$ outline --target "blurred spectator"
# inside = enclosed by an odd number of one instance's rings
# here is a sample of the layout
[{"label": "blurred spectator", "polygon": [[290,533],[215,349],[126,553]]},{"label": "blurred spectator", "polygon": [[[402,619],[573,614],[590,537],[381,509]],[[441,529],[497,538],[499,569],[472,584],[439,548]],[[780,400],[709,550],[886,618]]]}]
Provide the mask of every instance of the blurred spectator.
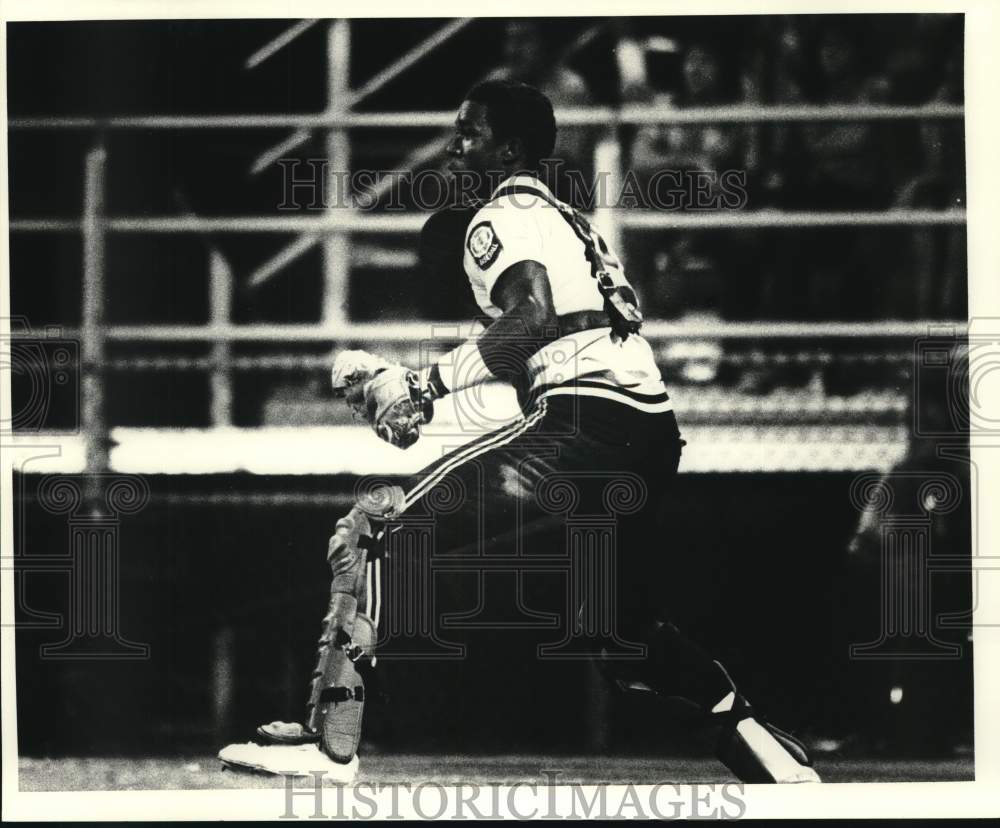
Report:
[{"label": "blurred spectator", "polygon": [[615,40],[614,53],[619,85],[619,100],[623,104],[647,101],[652,93],[647,78],[647,42],[634,27],[631,20],[624,18],[617,18],[611,23]]},{"label": "blurred spectator", "polygon": [[[593,106],[593,98],[583,78],[565,65],[562,60],[553,57],[544,39],[540,24],[534,20],[517,19],[504,22],[503,39],[504,64],[490,71],[486,79],[505,79],[525,82],[537,87],[549,97],[556,109]],[[577,191],[571,184],[571,176],[576,173],[589,183],[593,180],[593,153],[595,141],[595,129],[585,126],[558,126],[554,156],[564,162],[549,182],[556,194],[579,207]]]},{"label": "blurred spectator", "polygon": [[891,43],[885,61],[885,72],[890,81],[893,103],[912,105],[924,103],[936,96],[942,77],[942,67],[946,66],[962,42],[962,15],[936,14],[913,14],[900,21],[893,21],[892,29],[885,31],[884,38]]},{"label": "blurred spectator", "polygon": [[[756,164],[746,126],[733,124],[664,124],[645,124],[637,131],[631,154],[631,168],[641,186],[648,192],[654,176],[668,170],[685,193],[679,206],[683,212],[720,208],[723,204],[720,179],[724,172],[735,170],[744,174]],[[718,313],[726,301],[724,285],[733,275],[730,265],[734,254],[731,233],[720,243],[720,233],[711,231],[670,232],[650,231],[634,234],[629,268],[643,286],[645,305],[654,316],[675,316],[681,313]],[[683,53],[676,96],[670,91],[658,91],[649,96],[653,105],[664,108],[714,106],[734,102],[737,96],[737,84],[714,47],[699,43],[690,45]],[[661,57],[670,54],[671,44],[660,37],[651,44]],[[634,85],[629,94],[645,97]],[[695,203],[695,182],[698,181],[699,203]],[[707,172],[707,179],[695,178]]]},{"label": "blurred spectator", "polygon": [[[787,15],[782,17],[779,25],[762,34],[762,41],[766,44],[763,55],[766,68],[760,69],[762,77],[758,80],[760,100],[775,105],[800,105],[805,102],[806,50],[801,17]],[[802,147],[800,130],[788,123],[776,122],[763,126],[763,156],[762,197],[772,204],[778,204],[786,184],[795,180],[795,173],[801,162]]]},{"label": "blurred spectator", "polygon": [[[823,209],[872,209],[888,205],[892,184],[887,163],[892,158],[891,147],[882,125],[877,122],[853,121],[842,123],[821,122],[808,124],[803,128],[804,149],[808,158],[803,195],[807,206]],[[883,104],[889,99],[889,81],[885,76],[867,73],[856,42],[846,30],[829,25],[822,30],[817,50],[817,91],[824,104]]]},{"label": "blurred spectator", "polygon": [[[794,179],[800,186],[784,188],[793,207],[826,211],[873,211],[890,206],[893,183],[893,126],[878,122],[852,121],[807,123],[802,129],[802,167]],[[890,252],[878,232],[853,228],[823,228],[799,237],[798,244],[807,244],[808,257],[790,263],[798,272],[786,274],[785,284],[804,318],[872,318],[877,315],[876,298],[880,281],[883,285]],[[815,52],[815,69],[804,92],[826,104],[885,104],[889,96],[889,79],[873,71],[865,56],[860,32],[846,25],[827,25],[819,29]]]},{"label": "blurred spectator", "polygon": [[[961,318],[967,316],[966,285],[966,234],[963,227],[918,227],[908,231],[908,237],[896,261],[884,298],[885,313],[901,317],[922,318],[936,317]],[[900,187],[893,204],[898,207],[939,210],[965,207],[964,126],[960,119],[929,120],[919,124],[919,168],[916,174]],[[962,51],[959,40],[948,52],[943,53],[943,71],[934,72],[940,84],[918,103],[962,105],[963,101],[962,66]]]},{"label": "blurred spectator", "polygon": [[[632,165],[637,174],[647,177],[662,169],[718,171],[742,167],[745,132],[742,126],[729,124],[664,124],[644,124],[638,132],[632,150]],[[722,84],[722,70],[718,55],[707,46],[692,46],[684,55],[681,94],[676,101],[670,93],[664,92],[653,95],[653,103],[664,108],[712,106],[731,101]]]}]

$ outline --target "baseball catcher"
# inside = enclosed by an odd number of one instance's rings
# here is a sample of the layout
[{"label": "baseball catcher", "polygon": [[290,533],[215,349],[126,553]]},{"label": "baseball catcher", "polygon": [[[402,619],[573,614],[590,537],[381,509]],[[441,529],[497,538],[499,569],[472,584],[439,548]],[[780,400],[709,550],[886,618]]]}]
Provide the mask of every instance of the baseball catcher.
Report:
[{"label": "baseball catcher", "polygon": [[[402,486],[381,485],[366,493],[337,525],[328,549],[332,586],[303,723],[268,723],[257,731],[264,744],[233,745],[219,755],[229,763],[280,773],[319,756],[350,779],[356,767],[365,704],[378,696],[376,637],[380,611],[380,558],[388,530],[433,513],[438,552],[498,553],[558,542],[550,532],[554,481],[569,479],[582,508],[608,500],[609,484],[628,484],[634,496],[623,514],[607,591],[624,640],[641,643],[641,658],[616,658],[615,641],[594,635],[591,651],[609,680],[624,693],[641,691],[688,699],[718,731],[717,756],[739,779],[749,782],[819,782],[801,743],[761,718],[736,687],[726,670],[664,616],[648,560],[671,553],[655,524],[657,508],[675,477],[684,443],[652,350],[641,334],[642,320],[636,295],[614,251],[581,214],[557,199],[538,178],[539,163],[552,152],[556,126],[550,101],[533,87],[508,81],[488,81],[473,87],[460,107],[446,154],[461,191],[478,205],[454,242],[476,302],[489,321],[487,328],[429,365],[408,368],[358,350],[340,354],[333,365],[333,388],[381,439],[404,450],[416,443],[441,397],[492,382],[515,388],[522,415],[442,456]],[[444,486],[467,497],[464,507],[433,512],[434,492]]]}]

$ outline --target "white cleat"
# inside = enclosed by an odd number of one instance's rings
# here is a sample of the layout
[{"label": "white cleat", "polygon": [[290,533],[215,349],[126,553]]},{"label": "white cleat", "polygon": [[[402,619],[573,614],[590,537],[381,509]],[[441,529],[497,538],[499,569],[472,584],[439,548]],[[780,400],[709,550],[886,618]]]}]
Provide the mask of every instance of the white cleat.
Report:
[{"label": "white cleat", "polygon": [[802,766],[800,769],[787,777],[776,780],[780,783],[785,784],[814,783],[821,783],[822,781],[818,774],[812,767]]},{"label": "white cleat", "polygon": [[736,729],[738,735],[771,780],[777,784],[817,783],[821,781],[815,770],[810,766],[798,760],[786,746],[769,730],[753,718],[746,718],[739,722]]},{"label": "white cleat", "polygon": [[263,745],[250,742],[239,744],[231,744],[219,751],[218,757],[225,765],[255,772],[282,775],[311,777],[319,773],[325,783],[344,784],[353,782],[359,767],[359,761],[356,754],[347,765],[335,762],[319,749],[317,744],[285,745],[281,744]]}]

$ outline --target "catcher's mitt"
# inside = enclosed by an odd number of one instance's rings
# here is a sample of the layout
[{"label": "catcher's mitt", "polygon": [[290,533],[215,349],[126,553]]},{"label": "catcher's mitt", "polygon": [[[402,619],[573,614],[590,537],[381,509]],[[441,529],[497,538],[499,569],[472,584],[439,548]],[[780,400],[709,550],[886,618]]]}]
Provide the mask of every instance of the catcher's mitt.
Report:
[{"label": "catcher's mitt", "polygon": [[433,414],[433,402],[421,389],[417,373],[410,369],[389,363],[380,357],[361,351],[349,351],[338,355],[333,368],[333,383],[335,391],[341,392],[357,419],[368,422],[380,438],[400,448],[407,448],[415,443],[420,435],[420,425],[431,421]]}]

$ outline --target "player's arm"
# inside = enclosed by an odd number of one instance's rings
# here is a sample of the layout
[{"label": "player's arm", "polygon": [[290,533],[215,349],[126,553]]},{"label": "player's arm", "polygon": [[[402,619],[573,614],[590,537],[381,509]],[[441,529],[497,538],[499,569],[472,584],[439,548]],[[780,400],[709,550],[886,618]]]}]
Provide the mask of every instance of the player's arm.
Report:
[{"label": "player's arm", "polygon": [[421,425],[432,420],[434,401],[449,393],[496,379],[516,384],[525,377],[527,360],[546,343],[558,337],[558,323],[546,269],[538,261],[525,259],[506,267],[491,289],[491,300],[504,311],[490,326],[447,354],[435,364],[418,373],[363,351],[341,352],[333,364],[333,388],[343,395],[358,417],[367,420],[381,438],[404,449],[418,440]]},{"label": "player's arm", "polygon": [[527,363],[531,356],[547,343],[558,337],[558,322],[547,271],[541,263],[533,260],[522,260],[508,267],[495,282],[491,292],[491,301],[504,312],[486,329],[450,352],[420,375],[431,397],[435,398],[494,379],[516,384],[523,378]]}]

